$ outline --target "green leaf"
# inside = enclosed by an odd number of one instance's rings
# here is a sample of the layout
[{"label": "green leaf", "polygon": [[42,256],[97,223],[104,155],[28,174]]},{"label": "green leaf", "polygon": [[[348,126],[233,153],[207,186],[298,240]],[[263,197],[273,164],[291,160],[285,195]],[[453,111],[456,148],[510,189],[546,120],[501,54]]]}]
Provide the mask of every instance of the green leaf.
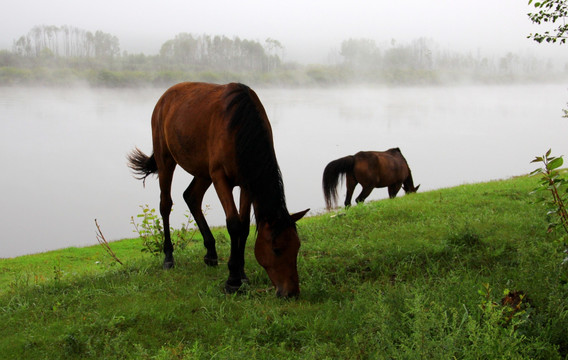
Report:
[{"label": "green leaf", "polygon": [[563,158],[561,157],[557,158],[556,158],[547,165],[547,169],[552,170],[558,168],[563,165]]}]

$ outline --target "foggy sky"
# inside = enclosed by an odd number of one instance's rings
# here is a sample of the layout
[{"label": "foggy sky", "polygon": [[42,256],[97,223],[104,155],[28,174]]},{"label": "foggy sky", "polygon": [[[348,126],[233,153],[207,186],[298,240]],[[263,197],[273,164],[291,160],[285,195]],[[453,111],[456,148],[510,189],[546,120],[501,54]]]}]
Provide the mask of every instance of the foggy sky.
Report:
[{"label": "foggy sky", "polygon": [[527,4],[529,0],[408,0],[404,1],[364,0],[289,0],[285,1],[259,0],[210,0],[206,1],[178,0],[100,0],[96,1],[58,0],[45,1],[35,0],[20,0],[4,4],[0,17],[0,49],[11,49],[13,41],[36,25],[68,25],[91,31],[101,30],[119,37],[121,49],[131,53],[142,52],[148,55],[158,53],[161,44],[182,32],[198,34],[237,36],[262,42],[269,37],[280,41],[285,48],[285,61],[324,62],[331,50],[338,50],[342,41],[351,38],[368,38],[380,43],[390,43],[392,38],[403,44],[419,37],[432,38],[440,47],[462,51],[483,52],[533,51],[565,54],[567,50],[556,45],[539,45],[525,37],[531,32],[543,32],[545,28],[531,24],[526,14],[534,9]]}]

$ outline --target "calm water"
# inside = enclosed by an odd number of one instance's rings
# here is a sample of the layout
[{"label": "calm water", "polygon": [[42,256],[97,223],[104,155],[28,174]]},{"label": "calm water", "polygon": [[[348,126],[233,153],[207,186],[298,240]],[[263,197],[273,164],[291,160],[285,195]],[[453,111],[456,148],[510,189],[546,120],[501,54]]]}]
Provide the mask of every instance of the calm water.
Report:
[{"label": "calm water", "polygon": [[[552,147],[554,154],[568,154],[568,121],[560,117],[568,99],[567,87],[562,85],[530,85],[525,86],[314,89],[256,89],[272,122],[276,152],[283,174],[289,210],[293,212],[310,207],[313,213],[322,212],[324,201],[320,187],[323,168],[331,160],[362,150],[382,150],[399,146],[411,166],[416,184],[422,184],[421,191],[524,174],[534,169],[529,160]],[[147,204],[157,209],[159,205],[158,181],[154,178],[148,179],[145,187],[132,177],[126,165],[125,155],[135,146],[151,153],[150,116],[156,101],[165,89],[121,90],[0,88],[0,162],[2,166],[0,181],[0,257],[8,257],[66,247],[96,244],[94,218],[98,221],[107,240],[133,236],[130,217],[140,212],[139,205]],[[177,226],[183,221],[186,208],[181,195],[191,178],[178,167],[173,186],[174,208],[172,222]],[[224,225],[224,215],[212,187],[203,202],[211,206],[207,217],[211,225]],[[387,189],[376,189],[369,199],[387,198]]]}]

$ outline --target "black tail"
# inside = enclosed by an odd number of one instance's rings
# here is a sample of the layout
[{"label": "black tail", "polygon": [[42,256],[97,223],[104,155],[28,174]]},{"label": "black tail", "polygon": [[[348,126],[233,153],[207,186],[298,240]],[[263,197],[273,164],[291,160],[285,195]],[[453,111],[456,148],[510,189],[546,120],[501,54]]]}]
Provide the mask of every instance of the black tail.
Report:
[{"label": "black tail", "polygon": [[337,202],[337,187],[342,174],[343,175],[353,171],[354,161],[354,157],[351,155],[333,161],[328,164],[324,170],[322,183],[326,207],[329,209],[335,206]]},{"label": "black tail", "polygon": [[128,161],[128,165],[133,171],[137,179],[142,180],[145,185],[145,178],[152,174],[156,174],[158,170],[156,161],[153,153],[150,157],[149,157],[136,147],[127,157]]}]

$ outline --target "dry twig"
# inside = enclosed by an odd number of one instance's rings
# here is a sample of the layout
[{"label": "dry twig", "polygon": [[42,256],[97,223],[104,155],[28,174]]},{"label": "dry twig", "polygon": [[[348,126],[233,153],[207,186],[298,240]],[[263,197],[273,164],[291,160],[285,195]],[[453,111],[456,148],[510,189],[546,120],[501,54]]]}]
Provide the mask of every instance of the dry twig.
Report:
[{"label": "dry twig", "polygon": [[105,238],[96,219],[94,219],[97,228],[97,232],[96,236],[97,240],[99,243],[112,258],[120,264],[123,265],[123,264],[110,247],[107,240]]}]

